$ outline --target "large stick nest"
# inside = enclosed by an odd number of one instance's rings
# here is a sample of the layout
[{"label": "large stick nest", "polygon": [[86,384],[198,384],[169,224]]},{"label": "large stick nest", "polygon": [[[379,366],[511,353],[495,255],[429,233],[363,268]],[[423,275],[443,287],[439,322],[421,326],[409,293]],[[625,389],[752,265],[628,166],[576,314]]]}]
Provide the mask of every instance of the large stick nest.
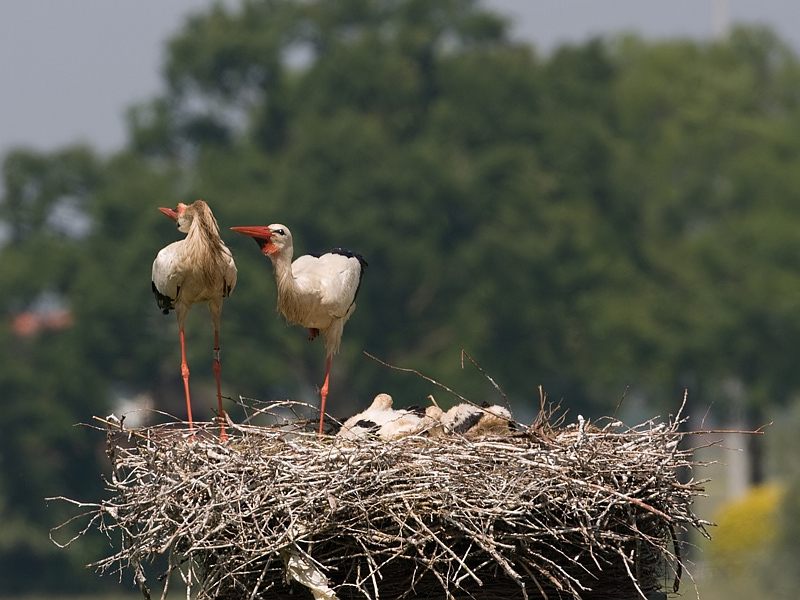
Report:
[{"label": "large stick nest", "polygon": [[[213,424],[203,424],[196,443],[187,443],[186,432],[161,425],[134,431],[110,426],[108,452],[112,465],[108,501],[88,506],[86,531],[96,528],[108,536],[116,552],[92,565],[104,572],[130,569],[148,597],[147,565],[154,561],[167,573],[178,573],[198,598],[284,598],[291,592],[298,598],[405,598],[625,598],[651,596],[673,578],[676,592],[681,569],[678,536],[691,528],[705,534],[704,523],[692,511],[692,499],[703,491],[698,482],[678,480],[694,466],[690,449],[681,449],[680,417],[663,422],[651,421],[630,429],[615,421],[554,427],[541,417],[535,425],[504,436],[470,440],[458,435],[435,438],[418,435],[395,440],[344,440],[280,426],[229,426],[230,440],[220,445]],[[258,409],[278,414],[291,402]]]}]

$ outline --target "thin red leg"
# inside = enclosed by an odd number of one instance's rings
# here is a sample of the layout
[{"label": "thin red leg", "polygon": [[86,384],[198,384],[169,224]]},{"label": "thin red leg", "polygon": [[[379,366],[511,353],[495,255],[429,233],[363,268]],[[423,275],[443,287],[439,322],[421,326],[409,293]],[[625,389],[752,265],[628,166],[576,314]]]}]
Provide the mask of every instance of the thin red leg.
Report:
[{"label": "thin red leg", "polygon": [[214,354],[213,369],[215,374],[219,411],[219,418],[221,427],[220,434],[220,443],[225,442],[228,438],[225,427],[225,413],[223,409],[221,393],[220,374],[221,370],[219,357],[220,355],[220,351],[218,337],[218,330],[215,328],[215,341]]},{"label": "thin red leg", "polygon": [[321,399],[319,430],[319,435],[322,435],[325,412],[326,401],[328,393],[329,377],[331,361],[331,356],[330,353],[327,357],[326,374],[324,383],[320,391]]},{"label": "thin red leg", "polygon": [[184,384],[185,393],[189,426],[192,441],[194,439],[193,422],[189,386],[189,377],[190,373],[186,359],[184,331],[182,328],[180,334],[181,354],[182,358],[181,367],[181,372]]}]

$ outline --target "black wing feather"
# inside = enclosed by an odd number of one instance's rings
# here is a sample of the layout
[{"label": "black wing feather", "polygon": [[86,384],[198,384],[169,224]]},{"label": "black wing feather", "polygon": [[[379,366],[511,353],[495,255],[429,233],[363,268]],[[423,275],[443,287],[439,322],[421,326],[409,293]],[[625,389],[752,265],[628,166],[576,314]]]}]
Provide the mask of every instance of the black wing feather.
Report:
[{"label": "black wing feather", "polygon": [[163,311],[161,312],[165,315],[169,314],[169,311],[174,309],[174,299],[161,293],[157,288],[155,282],[151,282],[152,288],[153,293],[156,299],[158,307]]},{"label": "black wing feather", "polygon": [[477,411],[471,413],[464,419],[460,421],[454,426],[453,431],[458,434],[464,434],[479,422],[483,414],[482,411]]}]

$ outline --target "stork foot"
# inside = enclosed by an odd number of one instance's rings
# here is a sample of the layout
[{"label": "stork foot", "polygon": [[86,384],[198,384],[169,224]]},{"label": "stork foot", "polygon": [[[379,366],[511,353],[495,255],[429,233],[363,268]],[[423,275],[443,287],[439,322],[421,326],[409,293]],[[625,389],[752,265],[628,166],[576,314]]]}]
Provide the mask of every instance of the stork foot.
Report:
[{"label": "stork foot", "polygon": [[309,341],[311,341],[318,337],[319,333],[319,329],[315,328],[309,328],[309,338],[308,336]]}]

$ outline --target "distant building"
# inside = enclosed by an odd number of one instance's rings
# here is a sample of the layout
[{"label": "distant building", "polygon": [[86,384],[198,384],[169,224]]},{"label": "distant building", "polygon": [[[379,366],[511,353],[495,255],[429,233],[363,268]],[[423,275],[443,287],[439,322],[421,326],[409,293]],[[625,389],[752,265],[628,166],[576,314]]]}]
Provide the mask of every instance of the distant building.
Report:
[{"label": "distant building", "polygon": [[33,301],[28,310],[16,313],[12,318],[12,329],[15,334],[21,337],[27,337],[46,330],[60,330],[70,327],[74,322],[72,313],[61,296],[52,292],[43,292]]}]

